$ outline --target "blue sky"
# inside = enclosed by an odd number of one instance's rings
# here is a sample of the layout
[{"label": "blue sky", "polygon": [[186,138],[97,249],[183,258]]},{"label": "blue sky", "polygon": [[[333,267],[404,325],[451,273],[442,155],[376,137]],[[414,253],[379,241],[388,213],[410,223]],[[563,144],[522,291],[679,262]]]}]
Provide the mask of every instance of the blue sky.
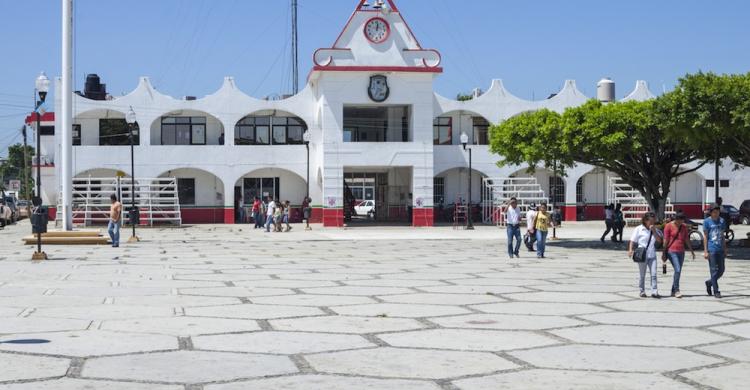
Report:
[{"label": "blue sky", "polygon": [[[423,46],[441,50],[445,72],[436,81],[436,91],[448,97],[479,87],[487,89],[492,78],[502,78],[509,89],[519,97],[541,99],[560,89],[565,79],[576,79],[579,88],[590,97],[595,91],[595,83],[603,76],[613,77],[618,84],[618,97],[630,91],[638,78],[647,80],[655,94],[672,87],[679,76],[699,70],[734,73],[750,71],[750,26],[750,2],[743,0],[629,0],[625,1],[563,0],[512,1],[504,0],[398,0],[397,4]],[[82,90],[85,73],[99,73],[113,96],[132,91],[139,76],[149,76],[159,91],[175,96],[204,95],[218,89],[224,76],[231,75],[245,92],[257,97],[290,91],[289,0],[76,0],[75,87]],[[42,69],[51,77],[60,75],[60,0],[0,0],[0,155],[5,155],[7,145],[21,139],[16,134],[32,104],[33,80]],[[315,48],[330,46],[354,8],[358,0],[299,0],[301,80],[305,80]]]}]

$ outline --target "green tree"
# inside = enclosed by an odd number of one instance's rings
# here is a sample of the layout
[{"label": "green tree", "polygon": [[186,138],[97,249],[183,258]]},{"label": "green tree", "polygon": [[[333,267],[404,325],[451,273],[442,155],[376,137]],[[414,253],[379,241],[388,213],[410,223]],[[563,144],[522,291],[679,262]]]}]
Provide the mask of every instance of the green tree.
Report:
[{"label": "green tree", "polygon": [[29,194],[33,193],[34,180],[31,173],[31,169],[32,165],[31,160],[34,153],[34,148],[30,146],[27,146],[27,172],[28,182],[24,183],[24,158],[23,145],[19,143],[8,147],[8,155],[7,160],[0,164],[0,177],[4,177],[4,181],[13,180],[21,180],[21,188],[20,195],[22,196],[26,194],[26,189],[29,188]]},{"label": "green tree", "polygon": [[684,166],[700,157],[682,138],[667,136],[671,129],[668,122],[662,121],[655,107],[656,101],[615,103],[604,105],[594,99],[581,106],[567,109],[562,116],[545,110],[520,115],[493,127],[491,133],[491,151],[501,156],[500,165],[527,163],[533,167],[558,163],[561,170],[578,163],[583,163],[603,168],[617,175],[643,195],[653,211],[662,219],[671,183],[674,178],[699,169],[704,163],[688,168]]},{"label": "green tree", "polygon": [[750,167],[750,73],[738,75],[721,75],[700,72],[681,78],[675,90],[662,96],[658,101],[657,107],[663,119],[670,121],[674,136],[687,137],[688,143],[694,148],[699,151],[704,159],[716,161],[716,159],[730,158],[736,163]]}]

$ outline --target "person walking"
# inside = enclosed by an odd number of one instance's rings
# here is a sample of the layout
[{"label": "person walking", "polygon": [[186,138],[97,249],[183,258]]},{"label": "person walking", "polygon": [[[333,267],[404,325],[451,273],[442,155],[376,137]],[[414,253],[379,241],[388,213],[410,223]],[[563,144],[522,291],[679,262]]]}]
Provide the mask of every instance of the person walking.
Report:
[{"label": "person walking", "polygon": [[690,242],[688,229],[685,223],[686,216],[683,212],[678,212],[673,221],[665,225],[664,234],[664,251],[662,257],[663,264],[665,265],[668,259],[671,263],[674,269],[673,282],[671,292],[671,297],[681,298],[683,297],[680,291],[680,282],[681,272],[684,262],[686,248],[690,250],[694,260],[695,254]]},{"label": "person walking", "polygon": [[118,200],[117,194],[112,194],[110,197],[111,203],[109,220],[108,225],[108,233],[110,237],[112,243],[112,247],[115,248],[119,247],[120,231],[122,219],[122,204]]},{"label": "person walking", "polygon": [[284,231],[287,232],[291,231],[292,229],[291,225],[289,224],[291,205],[290,206],[290,201],[286,200],[284,203],[284,207],[282,221],[285,225],[286,227]]},{"label": "person walking", "polygon": [[615,208],[613,214],[613,231],[612,241],[615,242],[622,243],[625,224],[624,215],[622,211],[622,205],[618,203]]},{"label": "person walking", "polygon": [[727,249],[727,244],[723,232],[724,232],[725,222],[720,216],[722,209],[720,205],[715,204],[711,206],[709,217],[705,219],[703,223],[704,237],[704,258],[709,262],[710,277],[705,283],[708,295],[718,298],[722,298],[719,287],[718,281],[723,275],[725,271],[725,261]]},{"label": "person walking", "polygon": [[535,215],[535,223],[534,225],[536,233],[537,247],[537,258],[545,258],[546,242],[549,227],[553,225],[550,215],[547,211],[547,204],[541,203]]},{"label": "person walking", "polygon": [[269,195],[267,199],[266,210],[266,217],[265,226],[266,232],[270,232],[270,227],[271,225],[274,221],[274,214],[277,208],[276,204],[270,196]]},{"label": "person walking", "polygon": [[614,208],[615,208],[614,204],[609,204],[611,205],[605,206],[605,221],[606,229],[600,240],[603,244],[607,235],[612,231],[614,224]]},{"label": "person walking", "polygon": [[311,212],[312,212],[311,203],[312,201],[310,197],[306,196],[303,201],[302,205],[303,213],[303,217],[305,221],[305,230],[311,230],[310,224]]},{"label": "person walking", "polygon": [[535,252],[533,245],[536,240],[536,228],[535,230],[537,208],[535,203],[531,203],[527,212],[526,213],[527,232],[525,235],[524,242],[529,252]]},{"label": "person walking", "polygon": [[284,204],[282,203],[277,199],[274,202],[276,206],[273,216],[274,226],[274,232],[282,232],[282,220],[284,209]]},{"label": "person walking", "polygon": [[648,212],[642,217],[640,225],[634,229],[629,245],[628,256],[638,263],[639,269],[639,279],[640,297],[643,298],[647,297],[645,290],[645,279],[646,269],[648,268],[651,278],[651,298],[661,298],[658,291],[657,280],[657,262],[655,245],[657,241],[662,242],[661,236],[658,233],[655,224],[655,214]]},{"label": "person walking", "polygon": [[[521,216],[520,212],[518,208],[517,200],[514,196],[510,200],[505,212],[506,229],[507,237],[507,244],[508,254],[511,259],[515,256],[516,258],[520,258],[519,251],[521,244],[521,232],[520,228]],[[515,246],[514,243],[514,238],[515,240]]]},{"label": "person walking", "polygon": [[238,215],[238,224],[242,224],[246,223],[246,215],[242,196],[238,196],[237,200],[237,204],[235,205]]},{"label": "person walking", "polygon": [[254,229],[262,228],[263,226],[262,218],[261,213],[261,208],[262,208],[260,199],[256,195],[253,202],[251,212],[252,210],[252,217],[254,221]]}]

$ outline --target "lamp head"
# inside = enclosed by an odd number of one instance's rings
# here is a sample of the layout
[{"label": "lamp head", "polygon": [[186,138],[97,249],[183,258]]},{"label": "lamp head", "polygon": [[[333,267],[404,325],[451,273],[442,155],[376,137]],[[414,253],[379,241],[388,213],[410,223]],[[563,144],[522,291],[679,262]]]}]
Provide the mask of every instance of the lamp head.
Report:
[{"label": "lamp head", "polygon": [[35,83],[36,90],[38,91],[41,100],[44,101],[49,89],[50,81],[45,72],[41,72],[39,76],[36,78]]},{"label": "lamp head", "polygon": [[126,114],[126,122],[130,125],[131,125],[135,124],[137,119],[136,114],[133,109],[132,106],[130,106],[128,111]]},{"label": "lamp head", "polygon": [[460,142],[462,145],[464,149],[465,149],[469,141],[469,138],[466,132],[462,132],[460,136]]}]

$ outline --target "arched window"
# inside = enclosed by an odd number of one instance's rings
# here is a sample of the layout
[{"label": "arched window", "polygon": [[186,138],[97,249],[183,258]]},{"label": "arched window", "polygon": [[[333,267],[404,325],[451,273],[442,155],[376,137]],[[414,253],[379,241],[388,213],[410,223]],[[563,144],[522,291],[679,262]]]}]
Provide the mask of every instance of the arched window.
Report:
[{"label": "arched window", "polygon": [[561,204],[565,202],[565,184],[564,180],[560,177],[550,176],[549,179],[549,200],[555,204]]},{"label": "arched window", "polygon": [[256,114],[245,117],[236,123],[235,130],[235,145],[286,145],[303,144],[303,134],[307,130],[307,126],[303,120],[297,117],[277,115],[275,114],[263,115]]}]

